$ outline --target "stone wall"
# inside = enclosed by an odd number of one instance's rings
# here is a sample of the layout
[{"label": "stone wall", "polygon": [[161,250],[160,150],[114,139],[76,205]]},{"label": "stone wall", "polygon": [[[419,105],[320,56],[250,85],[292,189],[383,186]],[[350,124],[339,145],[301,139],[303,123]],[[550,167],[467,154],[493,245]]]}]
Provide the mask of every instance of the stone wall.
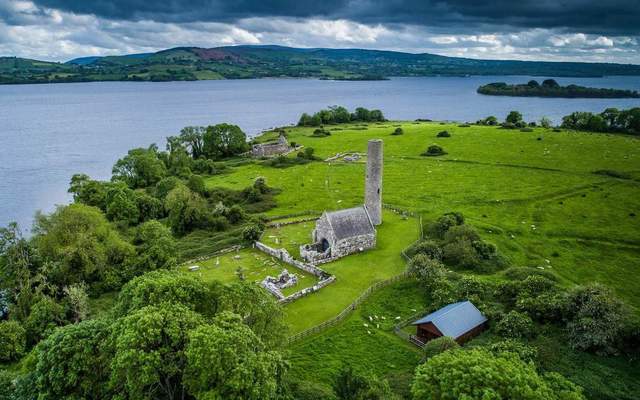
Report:
[{"label": "stone wall", "polygon": [[312,293],[316,292],[331,283],[335,281],[335,276],[329,274],[325,271],[311,264],[304,263],[294,259],[286,249],[275,249],[263,243],[257,241],[253,244],[255,248],[301,270],[309,273],[320,278],[319,282],[312,286],[301,290],[285,297],[280,289],[275,286],[275,285],[263,282],[263,287],[273,294],[277,298],[279,303],[285,304]]},{"label": "stone wall", "polygon": [[297,268],[307,272],[322,279],[330,275],[325,271],[311,264],[304,263],[300,261],[296,260],[290,255],[286,249],[275,249],[260,242],[255,242],[254,244],[255,248],[259,250],[272,256],[277,258],[283,262],[293,266]]},{"label": "stone wall", "polygon": [[335,246],[332,247],[332,257],[343,257],[347,255],[373,248],[376,246],[376,234],[368,234],[366,235],[361,235],[347,238],[336,242]]}]

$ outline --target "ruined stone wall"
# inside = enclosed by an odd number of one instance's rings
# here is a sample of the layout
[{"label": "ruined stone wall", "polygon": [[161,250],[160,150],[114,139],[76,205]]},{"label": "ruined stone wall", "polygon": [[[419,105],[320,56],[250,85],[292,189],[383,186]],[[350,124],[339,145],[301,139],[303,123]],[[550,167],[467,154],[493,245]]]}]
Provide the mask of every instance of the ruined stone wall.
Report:
[{"label": "ruined stone wall", "polygon": [[254,157],[267,157],[286,153],[291,149],[287,143],[268,143],[266,144],[257,144],[253,146],[251,152]]},{"label": "ruined stone wall", "polygon": [[368,147],[366,171],[365,186],[365,206],[374,225],[379,225],[382,221],[382,187],[383,165],[383,142],[379,139],[368,140]]}]

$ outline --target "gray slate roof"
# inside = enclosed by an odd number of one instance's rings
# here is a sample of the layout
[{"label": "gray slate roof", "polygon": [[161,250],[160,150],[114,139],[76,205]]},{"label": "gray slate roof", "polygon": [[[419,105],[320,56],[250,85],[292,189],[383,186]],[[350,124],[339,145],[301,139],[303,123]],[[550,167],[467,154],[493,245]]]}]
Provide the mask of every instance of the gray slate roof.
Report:
[{"label": "gray slate roof", "polygon": [[375,234],[375,229],[364,206],[357,207],[330,212],[326,213],[327,218],[332,227],[337,240],[362,235],[371,234]]},{"label": "gray slate roof", "polygon": [[430,322],[445,336],[449,336],[456,339],[478,326],[487,321],[487,318],[469,301],[465,301],[450,304],[414,322],[413,325],[418,325]]}]

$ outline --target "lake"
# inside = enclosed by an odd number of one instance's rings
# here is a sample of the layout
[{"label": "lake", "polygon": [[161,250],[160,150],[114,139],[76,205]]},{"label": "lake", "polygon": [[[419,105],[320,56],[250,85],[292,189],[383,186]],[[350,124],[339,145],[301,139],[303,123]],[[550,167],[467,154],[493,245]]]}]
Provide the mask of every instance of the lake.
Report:
[{"label": "lake", "polygon": [[[113,163],[131,148],[157,143],[162,150],[166,136],[177,134],[183,126],[228,122],[237,124],[251,136],[267,128],[295,123],[302,112],[313,112],[330,105],[339,104],[351,109],[357,106],[381,109],[388,119],[405,119],[428,118],[436,120],[474,121],[492,114],[502,120],[510,110],[520,110],[528,122],[546,116],[557,122],[565,115],[577,110],[599,112],[608,107],[628,108],[640,106],[640,99],[575,99],[515,98],[478,95],[475,91],[479,85],[497,81],[512,83],[526,82],[530,77],[448,77],[396,78],[385,81],[324,81],[308,79],[273,79],[151,83],[115,82],[0,86],[0,133],[2,161],[0,165],[0,227],[17,220],[23,228],[29,228],[36,209],[51,212],[55,204],[67,203],[71,198],[66,192],[71,175],[82,172],[98,179],[108,179]],[[640,79],[636,77],[607,77],[603,78],[556,78],[561,85],[573,83],[586,86],[640,90]]]}]

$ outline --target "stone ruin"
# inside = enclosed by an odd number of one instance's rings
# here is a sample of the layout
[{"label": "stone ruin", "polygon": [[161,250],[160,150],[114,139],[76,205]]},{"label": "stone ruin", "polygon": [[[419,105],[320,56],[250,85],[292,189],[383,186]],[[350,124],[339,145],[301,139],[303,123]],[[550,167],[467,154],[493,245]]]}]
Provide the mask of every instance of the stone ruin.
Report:
[{"label": "stone ruin", "polygon": [[277,141],[273,142],[252,145],[251,154],[254,157],[270,157],[288,153],[292,149],[283,133],[281,133]]},{"label": "stone ruin", "polygon": [[285,269],[276,277],[268,276],[261,281],[262,286],[273,294],[280,299],[284,299],[285,297],[282,293],[283,289],[294,286],[298,283],[298,279],[295,274],[289,273],[287,269]]}]

